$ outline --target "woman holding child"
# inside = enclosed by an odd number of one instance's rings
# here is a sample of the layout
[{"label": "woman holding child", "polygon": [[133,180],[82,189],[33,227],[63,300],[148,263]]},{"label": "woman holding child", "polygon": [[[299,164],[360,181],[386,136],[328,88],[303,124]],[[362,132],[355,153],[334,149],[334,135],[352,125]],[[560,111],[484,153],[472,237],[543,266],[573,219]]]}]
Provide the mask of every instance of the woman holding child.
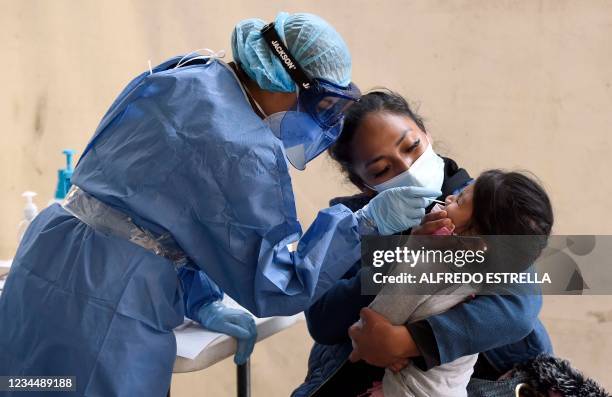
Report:
[{"label": "woman holding child", "polygon": [[[480,295],[423,319],[395,326],[385,317],[368,308],[375,296],[362,295],[359,262],[306,312],[309,331],[316,342],[311,352],[308,373],[304,383],[292,395],[296,397],[338,395],[348,396],[377,395],[371,388],[383,379],[386,367],[397,373],[408,365],[424,371],[450,364],[463,357],[474,355],[474,377],[494,380],[518,364],[542,354],[552,354],[552,348],[547,332],[538,318],[543,298],[536,294],[504,294]],[[536,182],[521,174],[496,171],[485,173],[472,185],[473,179],[451,159],[439,157],[433,150],[432,141],[421,118],[413,112],[404,98],[390,91],[374,91],[362,97],[360,101],[349,109],[341,136],[329,150],[331,157],[338,162],[350,181],[361,190],[361,194],[333,199],[330,204],[342,203],[354,211],[365,206],[376,194],[389,188],[401,186],[422,186],[442,191],[442,196],[429,199],[446,200],[447,208],[432,213],[433,202],[424,199],[427,215],[422,220],[416,219],[413,227],[403,234],[430,234],[443,228],[456,234],[522,234],[548,236],[554,219],[547,195]],[[516,196],[525,197],[517,204]]]}]

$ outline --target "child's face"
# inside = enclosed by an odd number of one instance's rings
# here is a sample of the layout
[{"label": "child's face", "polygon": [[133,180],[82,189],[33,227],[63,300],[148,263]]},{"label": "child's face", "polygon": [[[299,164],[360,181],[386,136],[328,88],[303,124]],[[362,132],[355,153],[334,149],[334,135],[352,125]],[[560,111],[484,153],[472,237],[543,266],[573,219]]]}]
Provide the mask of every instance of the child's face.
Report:
[{"label": "child's face", "polygon": [[473,207],[473,194],[474,184],[469,184],[460,194],[447,196],[445,201],[446,205],[444,209],[455,226],[454,233],[459,234],[465,233],[469,230]]}]

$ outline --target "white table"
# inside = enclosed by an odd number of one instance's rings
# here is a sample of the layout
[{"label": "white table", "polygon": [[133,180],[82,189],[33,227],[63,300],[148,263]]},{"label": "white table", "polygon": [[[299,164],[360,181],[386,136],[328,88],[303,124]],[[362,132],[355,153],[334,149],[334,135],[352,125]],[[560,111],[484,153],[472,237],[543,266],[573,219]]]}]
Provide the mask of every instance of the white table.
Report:
[{"label": "white table", "polygon": [[[199,371],[207,368],[226,358],[231,356],[236,352],[237,344],[235,338],[225,335],[221,335],[200,352],[194,360],[183,357],[177,356],[174,366],[173,373],[181,373]],[[302,313],[294,316],[284,317],[273,317],[257,319],[257,342],[261,341],[292,326],[304,318]],[[177,333],[182,331],[174,331]]]},{"label": "white table", "polygon": [[[193,359],[177,356],[174,366],[173,373],[181,373],[198,371],[203,370],[226,358],[231,356],[236,352],[237,344],[235,339],[226,335],[221,335],[207,346]],[[290,327],[303,319],[303,314],[286,317],[273,317],[257,319],[257,342],[267,338]],[[244,365],[237,365],[237,397],[248,397],[251,395],[250,390],[250,359]],[[177,338],[177,343],[180,343],[180,338]],[[175,334],[181,332],[179,329]],[[202,332],[207,332],[202,329]]]}]

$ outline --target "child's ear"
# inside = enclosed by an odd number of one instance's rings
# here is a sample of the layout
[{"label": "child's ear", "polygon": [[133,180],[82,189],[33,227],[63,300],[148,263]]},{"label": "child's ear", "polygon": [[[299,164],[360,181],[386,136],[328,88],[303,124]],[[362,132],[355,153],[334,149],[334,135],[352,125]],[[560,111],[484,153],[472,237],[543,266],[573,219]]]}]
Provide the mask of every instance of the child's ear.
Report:
[{"label": "child's ear", "polygon": [[474,224],[471,221],[462,229],[460,234],[463,235],[476,236],[480,235],[479,231],[477,229]]}]

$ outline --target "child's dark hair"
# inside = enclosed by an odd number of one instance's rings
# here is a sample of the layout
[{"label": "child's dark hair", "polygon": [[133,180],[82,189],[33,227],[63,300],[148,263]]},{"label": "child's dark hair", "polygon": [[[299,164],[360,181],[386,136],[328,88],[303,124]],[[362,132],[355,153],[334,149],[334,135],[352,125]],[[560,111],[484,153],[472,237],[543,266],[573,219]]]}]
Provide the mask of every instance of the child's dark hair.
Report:
[{"label": "child's dark hair", "polygon": [[499,170],[490,170],[482,173],[474,183],[472,222],[474,227],[480,234],[489,235],[550,235],[553,223],[553,211],[548,195],[536,181],[522,173],[516,172],[506,172]]},{"label": "child's dark hair", "polygon": [[339,163],[343,172],[345,173],[350,181],[359,188],[364,187],[360,177],[353,170],[352,166],[353,162],[351,144],[356,131],[359,127],[366,116],[372,113],[385,112],[410,117],[423,132],[426,132],[425,126],[421,117],[413,111],[407,101],[400,95],[388,89],[380,89],[370,92],[362,96],[359,101],[351,106],[346,113],[342,132],[339,138],[328,150],[330,157]]},{"label": "child's dark hair", "polygon": [[490,170],[482,173],[474,183],[471,225],[478,234],[482,235],[487,244],[494,248],[488,254],[488,265],[493,269],[523,271],[537,259],[546,245],[553,226],[553,210],[548,196],[542,187],[533,179],[519,172],[506,172],[499,170]]}]

